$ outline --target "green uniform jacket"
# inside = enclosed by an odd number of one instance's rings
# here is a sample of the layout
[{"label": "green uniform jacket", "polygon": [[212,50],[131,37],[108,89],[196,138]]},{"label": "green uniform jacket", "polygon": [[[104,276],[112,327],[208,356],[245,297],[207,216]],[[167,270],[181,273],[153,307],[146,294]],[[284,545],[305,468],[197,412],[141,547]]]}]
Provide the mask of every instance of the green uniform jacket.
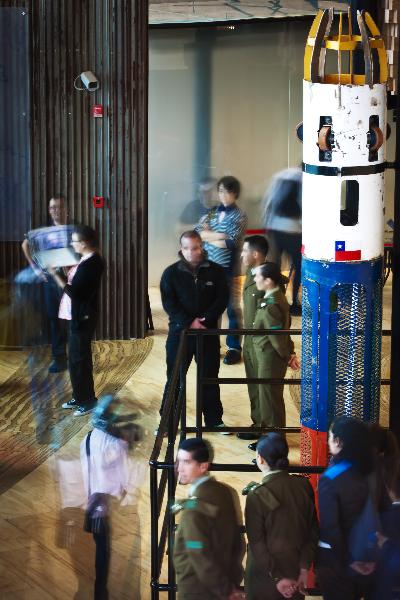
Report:
[{"label": "green uniform jacket", "polygon": [[[254,324],[254,329],[290,329],[290,320],[289,305],[284,294],[279,290],[277,290],[266,298],[261,298],[256,314]],[[253,336],[253,342],[254,350],[257,356],[261,357],[260,353],[264,353],[274,349],[282,359],[287,363],[291,355],[294,351],[294,345],[289,335],[275,335]]]},{"label": "green uniform jacket", "polygon": [[252,329],[259,301],[263,298],[264,292],[258,290],[254,281],[254,276],[252,273],[252,269],[248,269],[243,289],[243,318],[244,328]]},{"label": "green uniform jacket", "polygon": [[241,522],[238,494],[230,487],[210,478],[197,487],[193,498],[186,502],[175,538],[174,553],[174,563],[176,572],[179,598],[197,597],[207,600],[213,600],[227,598],[232,587],[240,585],[243,575],[242,562],[245,550],[243,537],[240,530]]},{"label": "green uniform jacket", "polygon": [[[264,296],[264,292],[257,290],[251,268],[246,273],[246,278],[243,289],[243,317],[244,327],[252,329],[254,325],[254,321],[259,301]],[[245,334],[243,344],[243,354],[246,376],[248,378],[257,378],[256,360],[254,356],[253,337]],[[251,418],[254,425],[260,425],[259,402],[259,389],[258,384],[248,383],[247,385],[250,402],[251,414]]]},{"label": "green uniform jacket", "polygon": [[249,599],[263,597],[263,587],[270,585],[270,578],[278,580],[284,577],[297,579],[301,568],[309,568],[314,560],[318,542],[318,524],[314,501],[314,492],[306,477],[291,475],[285,471],[277,471],[266,476],[260,485],[249,492],[246,503],[245,514],[246,530],[249,544],[247,557],[245,581]]}]

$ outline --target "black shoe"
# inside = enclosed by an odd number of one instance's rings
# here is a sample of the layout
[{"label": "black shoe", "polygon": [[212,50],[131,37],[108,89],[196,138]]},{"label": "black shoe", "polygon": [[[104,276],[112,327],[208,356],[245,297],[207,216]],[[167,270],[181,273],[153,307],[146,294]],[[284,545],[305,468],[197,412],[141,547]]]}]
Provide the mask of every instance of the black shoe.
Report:
[{"label": "black shoe", "polygon": [[297,304],[292,304],[290,308],[290,314],[293,316],[301,316],[302,314],[302,307],[301,305],[296,303]]},{"label": "black shoe", "polygon": [[260,436],[260,434],[259,433],[251,432],[240,432],[236,434],[237,436],[237,438],[244,440],[258,440]]},{"label": "black shoe", "polygon": [[224,358],[223,361],[224,364],[231,365],[239,363],[241,360],[241,352],[240,350],[232,349],[228,349]]},{"label": "black shoe", "polygon": [[249,443],[248,447],[250,450],[255,451],[256,451],[257,447],[257,442],[254,442],[250,444]]},{"label": "black shoe", "polygon": [[67,370],[67,363],[66,361],[56,360],[55,358],[49,367],[48,372],[51,373],[60,373]]},{"label": "black shoe", "polygon": [[75,417],[83,416],[92,412],[95,407],[96,407],[96,403],[95,403],[88,405],[78,406],[74,412],[73,415]]},{"label": "black shoe", "polygon": [[77,409],[79,405],[78,405],[77,401],[73,398],[67,402],[63,403],[62,406],[63,409]]},{"label": "black shoe", "polygon": [[252,459],[251,463],[252,462],[255,466],[257,463],[256,459]]}]

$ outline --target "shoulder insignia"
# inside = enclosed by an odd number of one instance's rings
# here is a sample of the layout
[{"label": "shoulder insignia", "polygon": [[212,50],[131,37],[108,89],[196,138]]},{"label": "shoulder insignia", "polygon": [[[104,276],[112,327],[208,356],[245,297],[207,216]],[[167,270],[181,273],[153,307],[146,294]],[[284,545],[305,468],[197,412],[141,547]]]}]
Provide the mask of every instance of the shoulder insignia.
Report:
[{"label": "shoulder insignia", "polygon": [[246,496],[247,495],[258,487],[260,486],[260,484],[256,482],[252,481],[246,485],[243,489],[242,491],[242,495]]},{"label": "shoulder insignia", "polygon": [[186,502],[185,508],[188,509],[193,509],[197,507],[198,501],[196,497],[190,497]]},{"label": "shoulder insignia", "polygon": [[269,296],[271,297],[264,298],[260,303],[260,307],[263,308],[267,306],[273,305],[276,304],[276,303],[273,297]]},{"label": "shoulder insignia", "polygon": [[186,499],[177,501],[172,504],[170,508],[171,512],[176,515],[177,514],[183,510],[188,509],[192,509],[197,507],[197,502],[198,502],[196,497]]},{"label": "shoulder insignia", "polygon": [[194,540],[187,540],[185,543],[185,545],[187,549],[199,550],[203,549],[204,545],[202,541]]}]

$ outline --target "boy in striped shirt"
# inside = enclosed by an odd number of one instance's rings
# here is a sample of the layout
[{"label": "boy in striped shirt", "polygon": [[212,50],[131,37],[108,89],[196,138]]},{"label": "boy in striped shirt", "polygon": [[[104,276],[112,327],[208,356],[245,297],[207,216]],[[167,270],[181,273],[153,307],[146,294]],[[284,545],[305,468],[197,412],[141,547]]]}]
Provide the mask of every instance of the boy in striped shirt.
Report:
[{"label": "boy in striped shirt", "polygon": [[[239,329],[241,325],[241,317],[240,310],[235,301],[233,289],[233,279],[236,274],[235,270],[247,224],[247,216],[237,205],[237,200],[240,194],[240,183],[234,176],[225,176],[218,181],[218,193],[220,204],[208,213],[195,229],[199,232],[210,260],[222,266],[225,270],[230,290],[230,296],[227,310],[229,325],[229,329]],[[224,364],[234,364],[240,362],[242,349],[239,335],[228,335],[226,339],[228,350],[224,359]]]}]

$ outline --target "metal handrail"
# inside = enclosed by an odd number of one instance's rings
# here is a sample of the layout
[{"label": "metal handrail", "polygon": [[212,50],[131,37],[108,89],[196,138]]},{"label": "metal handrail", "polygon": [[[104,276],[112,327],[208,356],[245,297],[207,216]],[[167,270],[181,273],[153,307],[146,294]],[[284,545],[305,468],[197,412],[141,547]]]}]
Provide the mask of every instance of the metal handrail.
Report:
[{"label": "metal handrail", "polygon": [[[296,385],[301,384],[301,378],[286,379],[272,378],[202,378],[202,358],[204,354],[204,336],[230,334],[257,336],[264,335],[301,335],[302,329],[277,330],[231,329],[205,329],[203,330],[184,330],[181,334],[176,359],[170,379],[162,416],[149,462],[150,466],[151,532],[151,600],[158,600],[160,592],[168,592],[168,600],[175,600],[176,588],[172,557],[175,522],[174,516],[169,507],[175,496],[176,484],[174,455],[175,443],[180,422],[181,427],[180,438],[185,438],[187,433],[194,433],[198,437],[207,432],[249,432],[266,433],[270,431],[280,431],[286,434],[300,433],[301,427],[267,428],[239,427],[226,427],[222,428],[202,427],[202,390],[204,385],[216,384],[262,383]],[[187,339],[188,335],[195,335],[197,339],[197,355],[199,359],[197,365],[196,400],[196,427],[186,426],[186,372],[184,366],[187,347]],[[257,466],[252,464],[234,464],[212,463],[209,469],[215,471],[258,472]],[[315,466],[290,465],[289,469],[290,473],[307,474],[321,474],[325,467]],[[168,547],[168,584],[159,582],[166,546]],[[158,525],[166,490],[168,497],[160,535]],[[159,460],[163,445],[165,434],[169,434],[164,460]],[[391,336],[391,330],[382,330],[382,336]],[[381,379],[381,385],[390,385],[390,379]],[[308,595],[318,595],[318,590],[310,589]],[[157,470],[163,471],[158,484]],[[178,398],[175,403],[176,392],[179,386]]]}]

